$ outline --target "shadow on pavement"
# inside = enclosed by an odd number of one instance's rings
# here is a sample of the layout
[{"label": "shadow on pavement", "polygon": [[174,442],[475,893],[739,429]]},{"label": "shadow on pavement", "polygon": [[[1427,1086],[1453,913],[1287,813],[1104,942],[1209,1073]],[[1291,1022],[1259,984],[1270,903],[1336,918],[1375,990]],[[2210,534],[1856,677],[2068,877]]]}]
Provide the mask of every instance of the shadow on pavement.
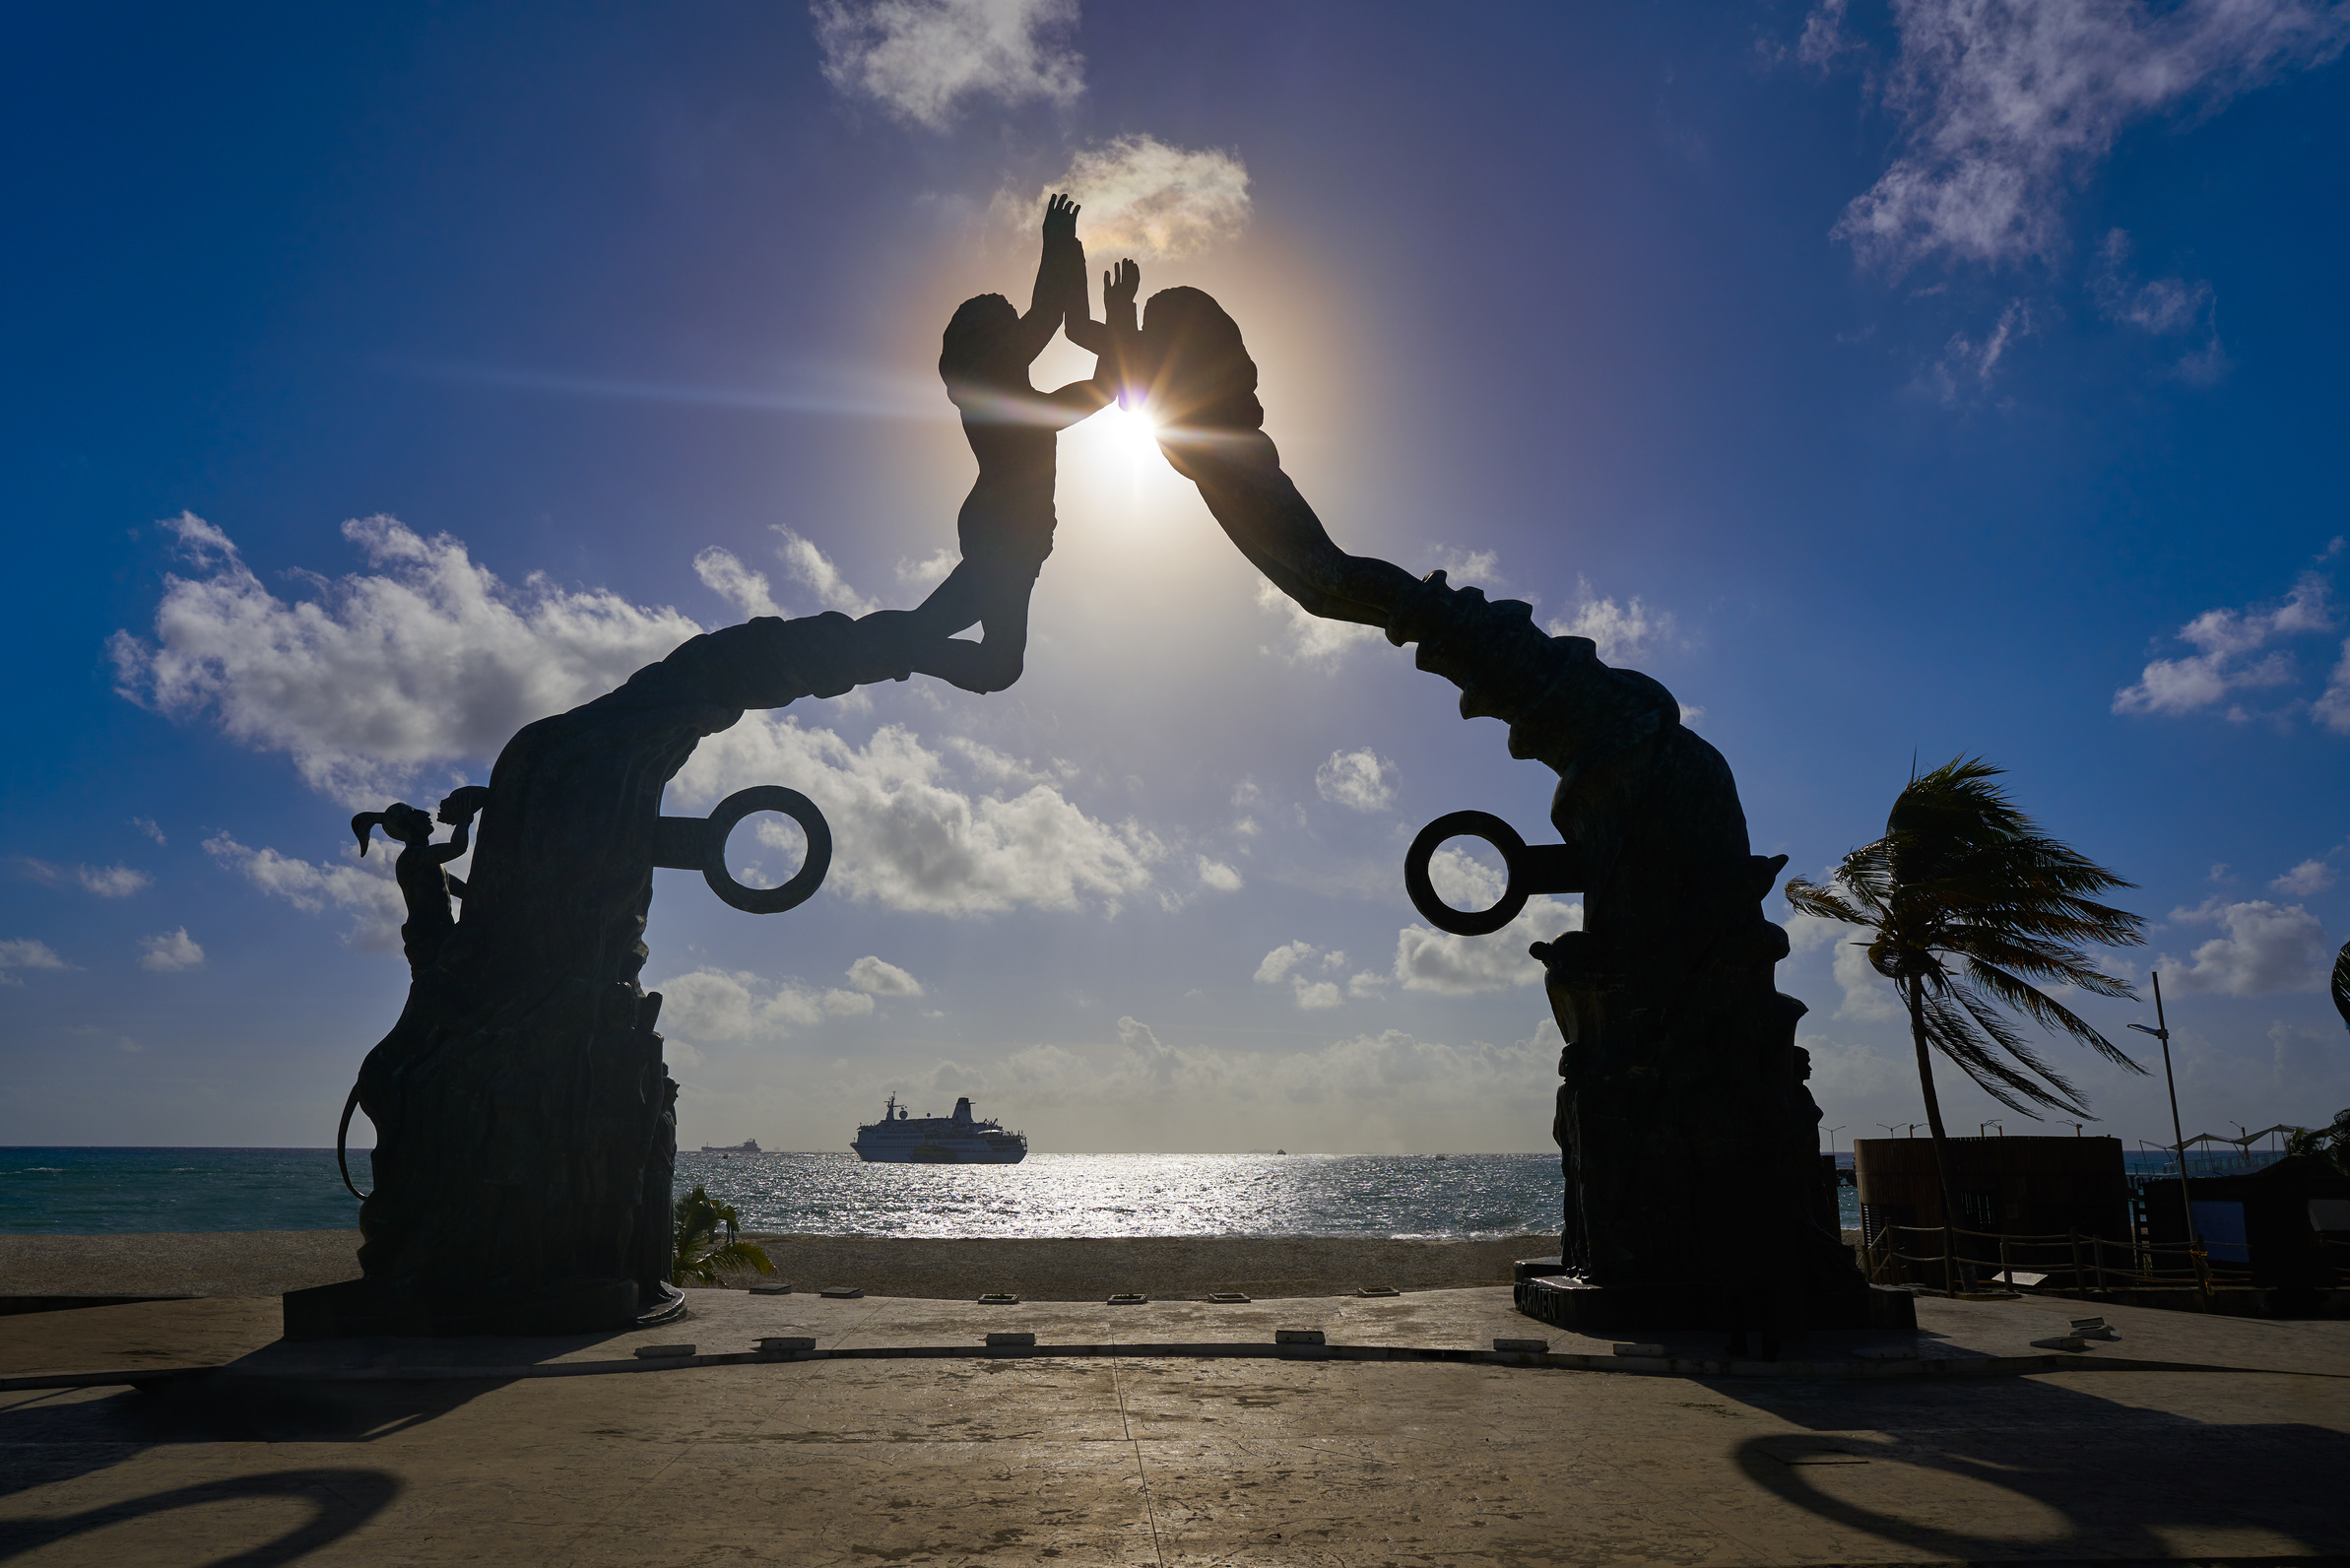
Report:
[{"label": "shadow on pavement", "polygon": [[[1745,1476],[1782,1500],[1837,1525],[1943,1557],[1969,1561],[2026,1557],[2164,1559],[2180,1555],[2182,1537],[2200,1533],[2273,1533],[2320,1554],[2350,1551],[2350,1519],[2337,1506],[2341,1476],[2350,1475],[2350,1435],[2314,1423],[2220,1423],[2116,1402],[2074,1387],[2018,1378],[1959,1386],[1926,1382],[1868,1388],[1702,1380],[1720,1394],[1806,1428],[1809,1434],[1763,1436],[1738,1443],[1732,1458]],[[1955,1485],[1919,1484],[1921,1473],[1948,1477]],[[2060,1519],[2060,1535],[2037,1526]]]},{"label": "shadow on pavement", "polygon": [[318,1469],[285,1470],[190,1485],[105,1505],[60,1519],[0,1523],[0,1561],[93,1531],[171,1510],[237,1500],[289,1498],[308,1502],[314,1511],[309,1519],[268,1541],[215,1560],[211,1568],[267,1568],[295,1561],[355,1532],[382,1511],[400,1491],[400,1482],[387,1472],[372,1470]]}]

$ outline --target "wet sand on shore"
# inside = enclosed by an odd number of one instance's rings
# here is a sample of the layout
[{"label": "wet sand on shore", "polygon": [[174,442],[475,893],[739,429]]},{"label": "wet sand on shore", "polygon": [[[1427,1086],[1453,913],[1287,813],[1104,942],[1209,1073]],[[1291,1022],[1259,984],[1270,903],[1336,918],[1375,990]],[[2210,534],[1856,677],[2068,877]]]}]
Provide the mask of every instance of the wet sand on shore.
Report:
[{"label": "wet sand on shore", "polygon": [[[756,1237],[777,1267],[776,1279],[808,1291],[844,1283],[881,1295],[952,1300],[1000,1291],[1037,1300],[1098,1300],[1120,1291],[1166,1298],[1193,1298],[1227,1289],[1263,1297],[1331,1295],[1366,1286],[1429,1289],[1508,1282],[1514,1260],[1557,1251],[1553,1235],[1452,1241],[1310,1237],[1191,1237],[947,1239],[796,1235]],[[358,1276],[357,1230],[87,1235],[0,1235],[0,1295],[78,1294],[267,1295]]]}]

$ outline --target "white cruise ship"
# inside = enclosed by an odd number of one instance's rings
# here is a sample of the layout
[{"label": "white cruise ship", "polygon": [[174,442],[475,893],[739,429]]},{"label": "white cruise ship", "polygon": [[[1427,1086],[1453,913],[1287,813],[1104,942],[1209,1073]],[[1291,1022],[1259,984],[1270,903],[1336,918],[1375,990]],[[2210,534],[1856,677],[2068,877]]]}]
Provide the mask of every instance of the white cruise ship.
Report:
[{"label": "white cruise ship", "polygon": [[958,1098],[951,1116],[915,1119],[890,1096],[881,1122],[860,1127],[851,1147],[866,1162],[918,1163],[1018,1163],[1029,1150],[1024,1134],[1005,1131],[997,1120],[975,1121],[968,1097]]}]

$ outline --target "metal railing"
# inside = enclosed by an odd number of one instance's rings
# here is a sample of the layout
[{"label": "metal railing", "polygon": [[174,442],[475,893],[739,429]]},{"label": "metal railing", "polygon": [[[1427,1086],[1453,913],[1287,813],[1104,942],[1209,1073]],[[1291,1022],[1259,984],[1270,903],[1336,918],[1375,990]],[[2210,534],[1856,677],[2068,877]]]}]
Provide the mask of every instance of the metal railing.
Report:
[{"label": "metal railing", "polygon": [[[1865,1274],[1873,1283],[1890,1283],[1891,1265],[1897,1261],[1934,1270],[1947,1280],[1989,1267],[1989,1260],[1952,1252],[1949,1238],[1966,1237],[1996,1243],[1998,1278],[2012,1284],[2018,1267],[2045,1274],[2069,1274],[2076,1288],[2111,1289],[2116,1287],[2180,1286],[2180,1275],[2155,1274],[2163,1255],[2182,1256],[2198,1288],[2251,1281],[2250,1270],[2212,1264],[2204,1249],[2190,1245],[2159,1244],[2148,1241],[2117,1242],[2072,1231],[2043,1235],[2014,1235],[1962,1228],[1886,1223],[1863,1243],[1868,1261]],[[1894,1239],[1895,1231],[1935,1238],[1943,1248],[1929,1255],[1900,1251]],[[2020,1250],[2050,1250],[2063,1248],[2062,1260],[2047,1262],[2018,1260]],[[2127,1261],[2118,1266],[2107,1262],[2109,1256]]]}]

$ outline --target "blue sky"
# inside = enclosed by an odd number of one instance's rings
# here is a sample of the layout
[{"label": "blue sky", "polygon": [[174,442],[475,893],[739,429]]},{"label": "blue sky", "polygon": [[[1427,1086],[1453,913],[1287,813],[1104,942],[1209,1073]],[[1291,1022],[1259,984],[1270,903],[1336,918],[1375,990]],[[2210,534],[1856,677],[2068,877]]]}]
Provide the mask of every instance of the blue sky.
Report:
[{"label": "blue sky", "polygon": [[[1026,291],[1040,194],[1076,187],[1090,256],[1215,292],[1247,331],[1289,470],[1346,546],[1514,595],[1670,686],[1737,771],[1756,846],[1815,875],[1876,831],[1912,761],[1986,754],[2046,826],[2129,879],[2170,997],[2187,1131],[2324,1120],[2350,1099],[2350,1043],[2319,986],[2350,920],[2344,578],[2346,9],[2299,0],[1602,7],[1106,6],[1070,0],[818,5],[56,10],[26,23],[8,70],[7,454],[14,730],[0,900],[0,1142],[317,1144],[405,988],[386,860],[354,860],[349,814],[480,779],[513,728],[605,689],[686,634],[758,612],[912,604],[940,571],[971,462],[934,370],[938,330],[968,294]],[[1434,815],[1483,807],[1538,837],[1551,781],[1383,640],[1337,636],[1272,605],[1189,490],[1107,416],[1063,436],[1060,543],[1039,587],[1026,677],[987,699],[923,680],[757,716],[706,744],[671,795],[682,812],[749,783],[790,783],[823,804],[842,846],[827,890],[793,915],[740,915],[684,873],[660,873],[645,980],[664,991],[684,1140],[838,1148],[890,1091],[935,1109],[965,1092],[1050,1149],[1543,1148],[1558,1042],[1523,946],[1580,918],[1565,899],[1495,939],[1436,939],[1402,896],[1402,847]],[[1900,1022],[1835,931],[1799,924],[1781,987],[1806,1000],[1817,1095],[1843,1139],[1923,1115]],[[2058,1047],[2111,1133],[2163,1137],[2161,1087]],[[1944,1072],[1954,1127],[2003,1113]],[[788,856],[744,829],[736,857],[779,875]],[[1059,344],[1038,379],[1089,365]],[[2152,1008],[2091,1005],[2112,1029]]]}]

